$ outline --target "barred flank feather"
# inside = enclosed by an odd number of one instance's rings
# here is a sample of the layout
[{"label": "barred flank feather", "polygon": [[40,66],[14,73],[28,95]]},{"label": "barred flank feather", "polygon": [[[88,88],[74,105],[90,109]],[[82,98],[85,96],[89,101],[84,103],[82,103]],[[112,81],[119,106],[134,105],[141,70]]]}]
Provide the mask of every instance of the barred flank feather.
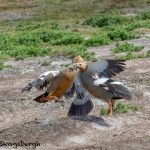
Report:
[{"label": "barred flank feather", "polygon": [[129,100],[132,99],[133,96],[130,90],[125,86],[121,84],[109,84],[109,88],[111,92],[112,91],[114,95],[114,97],[118,97]]},{"label": "barred flank feather", "polygon": [[24,91],[30,92],[31,88],[32,90],[32,86],[29,82],[29,84],[20,91],[22,92],[26,92]]}]

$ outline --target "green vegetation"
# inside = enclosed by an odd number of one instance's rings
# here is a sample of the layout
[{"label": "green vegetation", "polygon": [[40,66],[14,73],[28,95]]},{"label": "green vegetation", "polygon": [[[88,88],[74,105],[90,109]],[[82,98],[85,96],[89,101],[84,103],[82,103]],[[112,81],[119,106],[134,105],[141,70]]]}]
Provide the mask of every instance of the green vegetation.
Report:
[{"label": "green vegetation", "polygon": [[0,61],[5,61],[11,59],[10,56],[6,55],[2,55],[0,52]]},{"label": "green vegetation", "polygon": [[102,108],[100,112],[101,115],[103,116],[108,115],[108,109],[103,107]]},{"label": "green vegetation", "polygon": [[121,56],[117,56],[116,59],[126,60],[135,59],[141,58],[145,58],[145,55],[143,54],[134,54],[131,52],[129,52],[125,55]]},{"label": "green vegetation", "polygon": [[3,64],[5,63],[0,61],[0,70],[3,70],[5,68],[11,68],[11,66],[9,65],[5,65]]},{"label": "green vegetation", "polygon": [[134,105],[130,105],[126,104],[118,103],[114,110],[114,114],[115,113],[121,114],[119,113],[125,113],[129,111],[130,110],[134,111],[142,109],[142,107],[140,106]]},{"label": "green vegetation", "polygon": [[100,35],[92,36],[88,39],[86,40],[85,41],[85,45],[88,46],[92,46],[105,45],[109,44],[111,41],[109,37],[105,34]]},{"label": "green vegetation", "polygon": [[35,33],[36,37],[39,37],[43,42],[47,42],[52,45],[64,45],[75,44],[79,44],[83,43],[83,39],[79,33],[73,32],[69,32],[61,30],[51,30],[45,29],[47,30],[41,30],[34,33],[35,32],[31,33],[34,35]]},{"label": "green vegetation", "polygon": [[[142,109],[142,106],[135,105],[131,105],[127,104],[118,103],[114,109],[113,111],[115,115],[116,114],[127,113],[129,110],[134,111],[136,111]],[[106,108],[102,108],[101,111],[101,115],[104,115],[102,116],[107,115],[108,115],[108,109]]]},{"label": "green vegetation", "polygon": [[150,49],[147,53],[146,57],[150,57]]},{"label": "green vegetation", "polygon": [[51,63],[51,61],[46,61],[46,60],[42,62],[41,65],[44,66],[49,66]]},{"label": "green vegetation", "polygon": [[123,29],[119,27],[119,28],[114,29],[116,30],[110,31],[108,33],[109,38],[113,41],[118,41],[123,40],[121,41],[125,40],[128,40],[140,37],[135,33],[131,31],[129,31],[125,29]]},{"label": "green vegetation", "polygon": [[140,51],[145,47],[143,46],[136,46],[133,44],[131,44],[127,42],[123,43],[117,43],[115,48],[113,50],[114,53],[129,52],[136,51]]},{"label": "green vegetation", "polygon": [[1,71],[4,67],[3,62],[0,62],[0,69]]},{"label": "green vegetation", "polygon": [[125,23],[129,21],[129,18],[119,15],[114,16],[112,15],[103,15],[105,16],[95,17],[90,17],[85,20],[83,24],[86,25],[90,25],[94,27],[103,27],[110,26],[114,25],[121,24]]},{"label": "green vegetation", "polygon": [[[110,0],[101,2],[97,0],[88,0],[84,1],[76,0],[74,3],[72,0],[68,1],[56,0],[37,0],[35,4],[31,1],[28,1],[22,5],[20,0],[19,2],[15,0],[10,2],[6,0],[5,2],[0,0],[1,4],[0,8],[0,12],[4,11],[7,12],[28,12],[30,8],[34,7],[34,9],[31,9],[31,14],[39,14],[32,17],[34,18],[22,19],[10,20],[11,18],[5,21],[1,19],[0,34],[0,54],[2,59],[13,58],[17,60],[22,59],[29,57],[45,56],[60,55],[64,55],[72,58],[73,57],[80,54],[87,60],[94,59],[94,53],[89,53],[87,50],[88,47],[93,46],[106,45],[111,43],[115,41],[120,41],[129,40],[140,36],[136,30],[139,28],[150,28],[150,12],[148,7],[144,12],[140,12],[134,11],[138,15],[132,16],[125,16],[124,9],[128,8],[139,7],[144,6],[142,5],[148,6],[150,0],[142,0],[144,1],[136,0],[132,1],[128,0],[126,2],[122,1],[118,2]],[[129,52],[135,50],[131,50],[132,48],[136,50],[135,46],[128,45],[127,48]],[[134,58],[130,52],[124,59]],[[124,50],[125,44],[122,48],[122,52]]]},{"label": "green vegetation", "polygon": [[150,19],[150,11],[147,11],[143,12],[137,15],[136,18],[139,19],[145,20]]},{"label": "green vegetation", "polygon": [[72,58],[73,58],[78,55],[82,55],[80,56],[84,57],[85,60],[95,60],[95,53],[90,53],[87,51],[87,47],[84,45],[68,45],[70,46],[65,46],[61,48],[57,47],[54,47],[54,52],[53,54],[59,55],[63,55],[67,57],[70,56]]}]

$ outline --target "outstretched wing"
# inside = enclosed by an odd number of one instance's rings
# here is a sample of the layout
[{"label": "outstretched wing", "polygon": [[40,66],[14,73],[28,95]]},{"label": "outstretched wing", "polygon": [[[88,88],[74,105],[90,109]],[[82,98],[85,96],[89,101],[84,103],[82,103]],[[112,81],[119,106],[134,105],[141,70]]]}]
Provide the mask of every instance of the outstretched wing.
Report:
[{"label": "outstretched wing", "polygon": [[50,83],[52,79],[53,79],[59,75],[59,71],[48,71],[42,74],[36,79],[34,80],[22,89],[22,92],[28,91],[28,92],[34,87],[39,90],[43,90],[42,89],[47,87]]},{"label": "outstretched wing", "polygon": [[97,73],[99,77],[107,77],[109,78],[115,76],[119,73],[125,70],[126,69],[125,66],[124,60],[98,60],[100,61],[93,62],[88,64],[88,67],[87,72],[90,73]]},{"label": "outstretched wing", "polygon": [[74,86],[76,94],[76,97],[74,99],[68,112],[68,116],[76,116],[87,115],[93,108],[93,103],[91,99],[90,94],[84,89],[80,80],[79,76],[79,74],[74,82]]}]

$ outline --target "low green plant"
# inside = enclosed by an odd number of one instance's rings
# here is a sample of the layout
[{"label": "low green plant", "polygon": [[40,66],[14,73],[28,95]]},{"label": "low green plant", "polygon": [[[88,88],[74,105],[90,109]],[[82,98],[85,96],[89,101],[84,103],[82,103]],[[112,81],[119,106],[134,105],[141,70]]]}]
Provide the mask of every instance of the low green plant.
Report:
[{"label": "low green plant", "polygon": [[135,105],[131,105],[127,104],[118,103],[115,108],[114,111],[114,113],[125,113],[129,111],[130,110],[134,111],[142,109],[142,106]]},{"label": "low green plant", "polygon": [[7,55],[1,54],[0,52],[0,61],[5,61],[11,59],[11,57]]},{"label": "low green plant", "polygon": [[79,44],[83,42],[83,38],[81,37],[80,33],[74,32],[70,32],[61,30],[55,31],[57,30],[49,30],[45,29],[47,30],[36,31],[35,34],[38,37],[44,42],[47,42],[52,45],[64,45],[75,44]]},{"label": "low green plant", "polygon": [[18,31],[24,31],[28,30],[26,31],[33,30],[43,27],[42,26],[44,25],[42,23],[33,21],[28,22],[24,21],[26,22],[23,21],[17,24],[15,29]]},{"label": "low green plant", "polygon": [[44,66],[49,66],[51,63],[51,61],[46,61],[46,60],[42,62],[41,65]]},{"label": "low green plant", "polygon": [[135,33],[131,31],[129,31],[125,29],[123,29],[119,27],[120,28],[115,28],[115,30],[111,31],[110,30],[107,34],[110,39],[114,41],[118,41],[123,40],[121,41],[125,40],[128,40],[140,37]]},{"label": "low green plant", "polygon": [[56,22],[52,22],[51,25],[51,29],[55,29],[53,30],[60,29],[61,28],[59,24],[57,23],[59,22],[54,21]]},{"label": "low green plant", "polygon": [[102,116],[108,115],[108,109],[103,107],[102,106],[100,113]]},{"label": "low green plant", "polygon": [[145,20],[150,19],[150,11],[144,11],[146,12],[142,12],[136,16],[137,19],[140,20],[138,19]]},{"label": "low green plant", "polygon": [[0,61],[0,70],[3,70],[5,68],[11,68],[13,66],[9,65],[4,65],[4,62]]},{"label": "low green plant", "polygon": [[125,55],[121,56],[117,56],[116,59],[126,60],[137,59],[141,58],[145,58],[145,55],[143,54],[133,54],[132,52],[129,52]]},{"label": "low green plant", "polygon": [[68,56],[72,58],[73,58],[78,55],[82,56],[85,60],[95,60],[95,53],[91,52],[93,53],[87,51],[87,47],[84,45],[68,45],[70,46],[66,46],[60,49],[55,49],[53,54],[56,55],[54,54],[66,56],[68,57]]},{"label": "low green plant", "polygon": [[[142,109],[142,106],[134,105],[125,104],[121,103],[118,103],[115,107],[113,111],[115,115],[116,114],[127,113],[129,110],[134,111],[136,111]],[[101,111],[101,115],[104,115],[102,116],[107,115],[108,115],[108,109],[106,108],[102,108]]]},{"label": "low green plant", "polygon": [[86,25],[90,25],[94,27],[96,26],[99,27],[111,26],[112,25],[121,24],[125,23],[129,21],[129,18],[128,18],[124,16],[114,15],[116,16],[112,15],[102,15],[104,16],[96,17],[98,16],[92,17],[90,17],[85,20],[83,24]]},{"label": "low green plant", "polygon": [[23,46],[15,46],[11,49],[10,50],[2,51],[2,55],[3,54],[16,58],[22,57],[23,58],[30,57],[43,56],[50,55],[52,51],[50,48],[37,47],[31,46],[27,46],[21,45]]},{"label": "low green plant", "polygon": [[110,31],[114,31],[120,28],[120,29],[125,30],[129,32],[135,33],[137,37],[140,35],[136,34],[136,32],[134,32],[134,29],[143,28],[150,28],[150,20],[133,20],[133,22],[127,24],[119,25],[107,26],[103,28],[108,32]]},{"label": "low green plant", "polygon": [[85,41],[85,45],[88,46],[93,46],[106,45],[110,43],[111,41],[109,37],[108,38],[107,34],[103,34],[101,35],[97,35],[93,36],[86,40]]},{"label": "low green plant", "polygon": [[133,44],[131,44],[127,42],[123,43],[117,43],[115,48],[111,50],[115,53],[128,52],[136,51],[140,51],[145,47],[143,46],[136,46]]},{"label": "low green plant", "polygon": [[1,71],[4,67],[3,62],[0,62],[0,69]]},{"label": "low green plant", "polygon": [[21,33],[20,33],[15,36],[14,39],[15,44],[20,46],[21,45],[25,45],[29,46],[31,45],[34,46],[32,45],[36,46],[40,46],[42,43],[42,39],[41,41],[40,37],[36,36],[36,34],[31,33],[33,32],[28,32],[24,33],[25,32]]},{"label": "low green plant", "polygon": [[149,50],[146,55],[146,57],[150,57],[150,50]]}]

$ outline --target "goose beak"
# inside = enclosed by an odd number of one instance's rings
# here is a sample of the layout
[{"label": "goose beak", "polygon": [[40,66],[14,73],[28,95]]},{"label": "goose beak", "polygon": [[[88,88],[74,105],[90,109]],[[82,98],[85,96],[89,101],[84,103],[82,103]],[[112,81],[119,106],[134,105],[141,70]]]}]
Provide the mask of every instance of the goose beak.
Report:
[{"label": "goose beak", "polygon": [[78,66],[75,66],[75,70],[78,71],[79,71],[79,70]]}]

